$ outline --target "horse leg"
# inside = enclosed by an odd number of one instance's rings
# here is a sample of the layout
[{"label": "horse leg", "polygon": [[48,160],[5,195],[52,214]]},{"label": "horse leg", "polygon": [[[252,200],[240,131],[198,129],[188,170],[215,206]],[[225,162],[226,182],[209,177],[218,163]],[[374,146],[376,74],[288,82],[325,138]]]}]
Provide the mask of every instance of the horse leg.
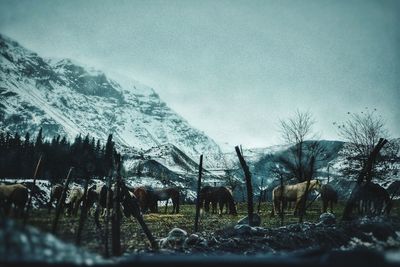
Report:
[{"label": "horse leg", "polygon": [[333,212],[333,201],[330,202],[330,208],[332,214]]},{"label": "horse leg", "polygon": [[180,200],[178,196],[176,199],[176,202],[175,211],[177,215],[179,212],[180,204]]},{"label": "horse leg", "polygon": [[217,203],[218,205],[217,201],[212,201],[211,205],[212,203],[212,214],[216,214],[217,212]]},{"label": "horse leg", "polygon": [[171,199],[173,207],[171,213],[172,214],[174,214],[176,209],[176,200],[172,199]]},{"label": "horse leg", "polygon": [[223,213],[223,209],[224,205],[223,201],[220,200],[219,203],[219,214],[221,217]]},{"label": "horse leg", "polygon": [[53,198],[51,197],[48,204],[48,214],[52,213],[51,212],[52,206]]},{"label": "horse leg", "polygon": [[277,200],[276,205],[277,209],[276,212],[277,214],[281,214],[283,206],[282,199],[278,199],[280,200]]},{"label": "horse leg", "polygon": [[[165,212],[163,213],[167,214],[167,211],[169,199],[167,199],[165,205]],[[172,212],[173,214],[173,211]]]},{"label": "horse leg", "polygon": [[205,212],[209,212],[210,208],[210,202],[207,200],[205,200],[204,203],[204,208]]},{"label": "horse leg", "polygon": [[299,212],[300,204],[302,199],[301,197],[296,199],[295,207],[293,215],[296,216],[298,215],[300,211]]}]

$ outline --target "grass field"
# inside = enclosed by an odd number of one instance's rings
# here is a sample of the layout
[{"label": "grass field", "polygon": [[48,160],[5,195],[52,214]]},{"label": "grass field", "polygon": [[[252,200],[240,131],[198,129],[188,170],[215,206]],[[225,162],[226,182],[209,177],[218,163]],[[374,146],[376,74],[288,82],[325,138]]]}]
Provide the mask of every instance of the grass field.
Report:
[{"label": "grass field", "polygon": [[[172,228],[177,227],[187,231],[189,235],[194,232],[193,229],[195,214],[195,205],[181,205],[180,214],[167,214],[163,213],[155,214],[148,214],[144,215],[144,219],[156,239],[165,237]],[[146,238],[139,225],[134,218],[129,218],[123,217],[121,232],[121,242],[123,251],[131,251],[148,247],[149,245]],[[238,215],[234,216],[224,214],[222,215],[203,213],[200,220],[200,232],[210,233],[222,228],[235,224],[238,220],[247,215],[247,208],[246,204],[238,204]],[[93,217],[89,216],[83,231],[81,246],[86,248],[90,251],[103,254],[104,246],[99,233],[95,226]],[[75,217],[61,216],[59,223],[57,236],[62,240],[73,243],[76,237],[76,231],[78,227],[79,217]],[[51,230],[52,223],[54,219],[54,211],[49,215],[46,209],[40,209],[38,210],[33,210],[29,219],[29,224],[48,232]],[[262,203],[260,213],[263,227],[275,227],[280,226],[280,216],[270,217],[271,203]],[[304,221],[314,222],[318,220],[320,213],[320,202],[314,202],[307,212]],[[294,217],[292,211],[285,212],[284,224],[294,223],[298,222],[298,217]],[[335,206],[334,212],[340,219],[344,206],[342,202]],[[399,203],[395,203],[392,215],[399,215]],[[254,208],[257,209],[257,203]],[[159,209],[164,211],[164,208]]]}]

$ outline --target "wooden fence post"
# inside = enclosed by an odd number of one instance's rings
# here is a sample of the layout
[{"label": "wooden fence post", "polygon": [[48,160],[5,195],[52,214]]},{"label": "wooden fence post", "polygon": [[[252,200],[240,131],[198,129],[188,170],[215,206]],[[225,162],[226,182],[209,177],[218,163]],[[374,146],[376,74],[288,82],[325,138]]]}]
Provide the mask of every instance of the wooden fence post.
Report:
[{"label": "wooden fence post", "polygon": [[64,206],[66,195],[70,181],[72,177],[71,174],[74,168],[75,167],[71,167],[69,170],[67,175],[65,184],[63,188],[62,194],[58,202],[57,203],[56,212],[52,227],[52,232],[54,235],[56,234],[59,217],[62,210]]},{"label": "wooden fence post", "polygon": [[197,190],[196,205],[195,223],[194,228],[194,232],[197,232],[198,230],[198,225],[200,210],[200,195],[201,185],[202,171],[203,159],[203,155],[200,155],[199,173],[198,180]]},{"label": "wooden fence post", "polygon": [[281,190],[280,205],[280,214],[281,226],[283,226],[284,222],[284,215],[283,198],[283,192],[284,188],[283,179],[283,175],[280,171],[279,175],[280,173],[280,185]]},{"label": "wooden fence post", "polygon": [[124,212],[127,217],[131,215],[138,221],[142,229],[149,241],[153,249],[156,250],[158,249],[158,245],[156,241],[151,232],[147,226],[144,220],[140,210],[139,204],[136,198],[131,196],[125,184],[121,182],[121,192],[123,201],[124,211]]},{"label": "wooden fence post", "polygon": [[247,199],[248,203],[247,204],[248,208],[248,212],[249,224],[251,227],[253,224],[253,191],[251,181],[251,174],[247,165],[240,151],[238,146],[234,146],[240,163],[245,175],[246,184],[247,192]]},{"label": "wooden fence post", "polygon": [[23,223],[24,227],[25,226],[27,221],[29,217],[30,207],[31,209],[32,198],[34,193],[35,187],[36,182],[37,174],[42,158],[42,154],[41,154],[37,163],[34,173],[33,179],[33,183],[30,194],[26,209],[24,218]]},{"label": "wooden fence post", "polygon": [[262,188],[263,188],[264,177],[262,177],[260,188],[259,199],[257,211],[257,213],[260,213],[260,209],[262,200],[263,192]]},{"label": "wooden fence post", "polygon": [[82,199],[82,204],[80,217],[79,222],[76,239],[76,244],[79,245],[80,245],[81,241],[81,235],[84,225],[86,219],[87,211],[87,205],[88,191],[88,187],[90,179],[89,177],[86,177],[84,188],[84,193]]},{"label": "wooden fence post", "polygon": [[121,252],[121,246],[120,235],[121,237],[120,228],[120,221],[121,217],[120,204],[120,190],[121,178],[118,172],[116,179],[115,187],[114,188],[113,201],[112,222],[111,229],[112,229],[111,233],[112,239],[112,255],[115,256],[120,256]]},{"label": "wooden fence post", "polygon": [[111,171],[110,171],[107,182],[107,186],[106,203],[106,207],[105,230],[104,237],[105,253],[105,257],[109,257],[109,234],[109,214],[110,206],[111,188]]}]

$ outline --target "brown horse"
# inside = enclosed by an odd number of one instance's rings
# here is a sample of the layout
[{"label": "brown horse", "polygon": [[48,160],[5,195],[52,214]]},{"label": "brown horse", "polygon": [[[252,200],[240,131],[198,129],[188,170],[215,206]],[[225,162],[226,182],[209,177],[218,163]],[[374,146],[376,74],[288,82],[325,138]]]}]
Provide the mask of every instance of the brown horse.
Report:
[{"label": "brown horse", "polygon": [[226,213],[233,215],[237,214],[235,203],[233,198],[232,193],[228,188],[222,186],[218,187],[204,186],[200,191],[200,206],[203,207],[204,205],[204,210],[208,213],[210,202],[212,206],[212,213],[216,213],[215,212],[217,208],[217,204],[219,204],[219,213],[222,214],[224,206],[226,205]]},{"label": "brown horse", "polygon": [[145,213],[149,211],[152,212],[156,212],[157,210],[156,205],[157,207],[157,201],[154,200],[154,198],[153,189],[147,186],[142,186],[135,188],[133,191],[134,196],[136,197],[139,203],[140,208],[143,213]]},{"label": "brown horse", "polygon": [[[277,213],[281,212],[281,201],[285,205],[289,201],[296,201],[294,215],[297,215],[301,201],[305,196],[306,189],[307,185],[307,182],[308,181],[292,185],[284,185],[282,190],[281,186],[275,187],[272,192],[272,198],[273,206],[271,216],[274,216],[275,211]],[[309,193],[313,190],[320,190],[321,184],[318,180],[314,179],[315,180],[310,180],[309,189]]]},{"label": "brown horse", "polygon": [[0,185],[0,203],[6,214],[9,214],[10,212],[11,207],[14,206],[14,212],[16,216],[22,216],[24,212],[25,205],[28,199],[28,195],[29,195],[27,187],[21,184],[14,184],[10,185]]},{"label": "brown horse", "polygon": [[323,185],[322,185],[320,190],[322,205],[322,210],[325,214],[327,212],[328,204],[330,207],[330,212],[333,213],[333,206],[334,202],[336,205],[338,201],[338,195],[336,191],[331,185],[327,184]]},{"label": "brown horse", "polygon": [[167,201],[171,199],[173,204],[173,208],[171,213],[179,213],[180,199],[180,191],[176,188],[168,188],[154,189],[150,187],[146,186],[142,186],[134,189],[134,195],[138,200],[141,210],[144,213],[149,211],[153,213],[158,213],[158,201]]}]

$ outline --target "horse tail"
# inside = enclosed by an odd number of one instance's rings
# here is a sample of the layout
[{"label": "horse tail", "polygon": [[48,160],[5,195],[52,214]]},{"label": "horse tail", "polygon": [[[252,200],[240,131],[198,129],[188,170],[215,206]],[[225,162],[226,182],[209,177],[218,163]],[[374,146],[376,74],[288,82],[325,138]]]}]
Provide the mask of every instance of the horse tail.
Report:
[{"label": "horse tail", "polygon": [[232,196],[231,196],[229,200],[229,206],[230,214],[233,215],[237,215],[237,212],[235,203]]},{"label": "horse tail", "polygon": [[228,188],[227,193],[227,198],[229,209],[229,213],[232,215],[237,215],[237,212],[235,203],[233,197],[232,193]]},{"label": "horse tail", "polygon": [[179,213],[180,203],[180,198],[179,194],[177,198],[176,209],[176,213],[178,214]]}]

